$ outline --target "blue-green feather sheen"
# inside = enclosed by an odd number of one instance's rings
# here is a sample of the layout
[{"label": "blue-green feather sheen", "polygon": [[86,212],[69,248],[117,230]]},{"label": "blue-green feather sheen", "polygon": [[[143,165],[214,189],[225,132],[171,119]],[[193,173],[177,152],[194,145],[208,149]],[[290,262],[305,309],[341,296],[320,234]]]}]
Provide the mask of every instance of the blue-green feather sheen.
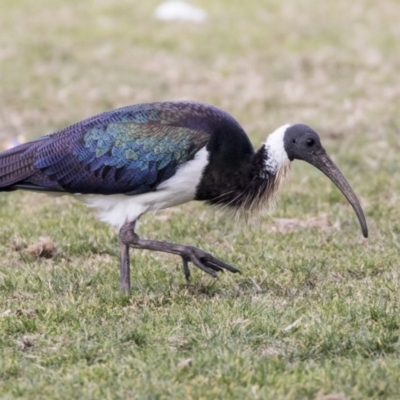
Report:
[{"label": "blue-green feather sheen", "polygon": [[193,158],[194,154],[203,146],[207,143],[209,136],[208,134],[199,135],[199,132],[187,128],[165,125],[158,123],[151,123],[119,122],[95,127],[85,134],[84,141],[85,148],[94,153],[96,158],[102,158],[102,165],[112,166],[118,168],[126,167],[129,168],[138,168],[142,171],[148,170],[150,164],[155,164],[158,169],[164,169],[171,161],[178,165]]},{"label": "blue-green feather sheen", "polygon": [[172,177],[183,163],[192,160],[197,152],[209,142],[212,131],[207,114],[211,107],[198,104],[197,103],[158,103],[130,106],[96,115],[31,143],[28,149],[34,156],[29,178],[24,183],[53,188],[73,193],[112,194],[118,193],[137,194],[155,190],[160,183]]}]

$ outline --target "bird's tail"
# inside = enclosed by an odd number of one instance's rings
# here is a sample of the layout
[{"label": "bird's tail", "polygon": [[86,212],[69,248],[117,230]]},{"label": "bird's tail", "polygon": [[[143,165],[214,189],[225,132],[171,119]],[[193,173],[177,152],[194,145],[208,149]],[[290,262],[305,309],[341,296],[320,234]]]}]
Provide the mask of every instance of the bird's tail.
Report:
[{"label": "bird's tail", "polygon": [[26,181],[37,171],[34,166],[35,156],[39,143],[34,141],[19,145],[4,152],[0,153],[0,191],[8,191],[18,189],[17,185]]}]

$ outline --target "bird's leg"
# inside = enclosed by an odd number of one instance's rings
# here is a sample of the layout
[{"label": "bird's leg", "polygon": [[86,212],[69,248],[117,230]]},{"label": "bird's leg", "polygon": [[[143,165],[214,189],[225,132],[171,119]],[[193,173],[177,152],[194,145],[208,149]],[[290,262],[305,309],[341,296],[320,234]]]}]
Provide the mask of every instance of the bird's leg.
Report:
[{"label": "bird's leg", "polygon": [[188,263],[190,260],[191,259],[187,259],[186,256],[182,256],[183,266],[183,270],[185,277],[186,281],[189,282],[190,280],[191,274]]},{"label": "bird's leg", "polygon": [[125,293],[129,292],[131,287],[129,286],[131,285],[130,278],[130,270],[129,249],[129,245],[126,244],[121,241],[120,242],[120,288],[121,292]]},{"label": "bird's leg", "polygon": [[[235,273],[240,272],[237,269],[214,257],[210,254],[196,247],[152,240],[141,239],[134,231],[135,223],[131,222],[132,223],[125,223],[121,228],[119,234],[120,242],[125,245],[134,248],[151,250],[175,254],[181,256],[183,263],[183,270],[187,281],[190,277],[190,273],[188,265],[188,262],[191,262],[197,267],[203,271],[216,278],[218,272],[226,270]],[[123,258],[121,256],[121,268]],[[121,275],[121,283],[122,281],[122,273]]]}]

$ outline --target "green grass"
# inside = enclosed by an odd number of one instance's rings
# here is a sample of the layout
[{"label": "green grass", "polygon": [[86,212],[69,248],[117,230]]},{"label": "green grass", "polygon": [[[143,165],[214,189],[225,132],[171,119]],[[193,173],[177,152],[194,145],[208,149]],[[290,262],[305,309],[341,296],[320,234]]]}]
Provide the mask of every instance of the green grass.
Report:
[{"label": "green grass", "polygon": [[[210,14],[206,24],[160,23],[151,17],[157,1],[120,1],[2,0],[0,6],[0,141],[12,134],[32,138],[55,130],[104,110],[138,102],[185,98],[213,103],[231,112],[242,124],[256,145],[282,123],[303,121],[320,132],[323,144],[348,179],[363,204],[370,230],[370,238],[364,241],[353,212],[341,194],[322,174],[302,162],[294,162],[291,179],[272,214],[243,227],[201,204],[188,204],[144,217],[139,232],[144,237],[197,245],[240,268],[242,275],[223,274],[218,281],[194,270],[192,284],[186,286],[178,258],[157,253],[132,251],[132,295],[120,296],[118,285],[118,246],[116,233],[73,199],[26,193],[0,194],[0,398],[49,399],[61,398],[188,399],[319,399],[336,392],[336,399],[396,399],[400,390],[400,307],[399,302],[400,200],[399,139],[400,123],[400,37],[399,22],[400,4],[396,0],[337,2],[258,0],[194,1]],[[57,253],[49,259],[33,256],[27,248],[43,237],[52,238]]]}]

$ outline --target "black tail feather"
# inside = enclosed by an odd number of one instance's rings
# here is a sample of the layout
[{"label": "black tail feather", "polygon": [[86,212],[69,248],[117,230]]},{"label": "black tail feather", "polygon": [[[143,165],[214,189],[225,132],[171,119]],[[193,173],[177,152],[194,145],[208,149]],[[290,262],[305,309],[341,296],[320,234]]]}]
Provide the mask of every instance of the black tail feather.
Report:
[{"label": "black tail feather", "polygon": [[42,140],[37,140],[19,145],[4,152],[0,153],[0,191],[12,191],[18,189],[40,191],[62,191],[62,188],[55,182],[50,181],[48,177],[42,173],[39,169],[35,168],[35,163],[36,155],[43,142]]}]

